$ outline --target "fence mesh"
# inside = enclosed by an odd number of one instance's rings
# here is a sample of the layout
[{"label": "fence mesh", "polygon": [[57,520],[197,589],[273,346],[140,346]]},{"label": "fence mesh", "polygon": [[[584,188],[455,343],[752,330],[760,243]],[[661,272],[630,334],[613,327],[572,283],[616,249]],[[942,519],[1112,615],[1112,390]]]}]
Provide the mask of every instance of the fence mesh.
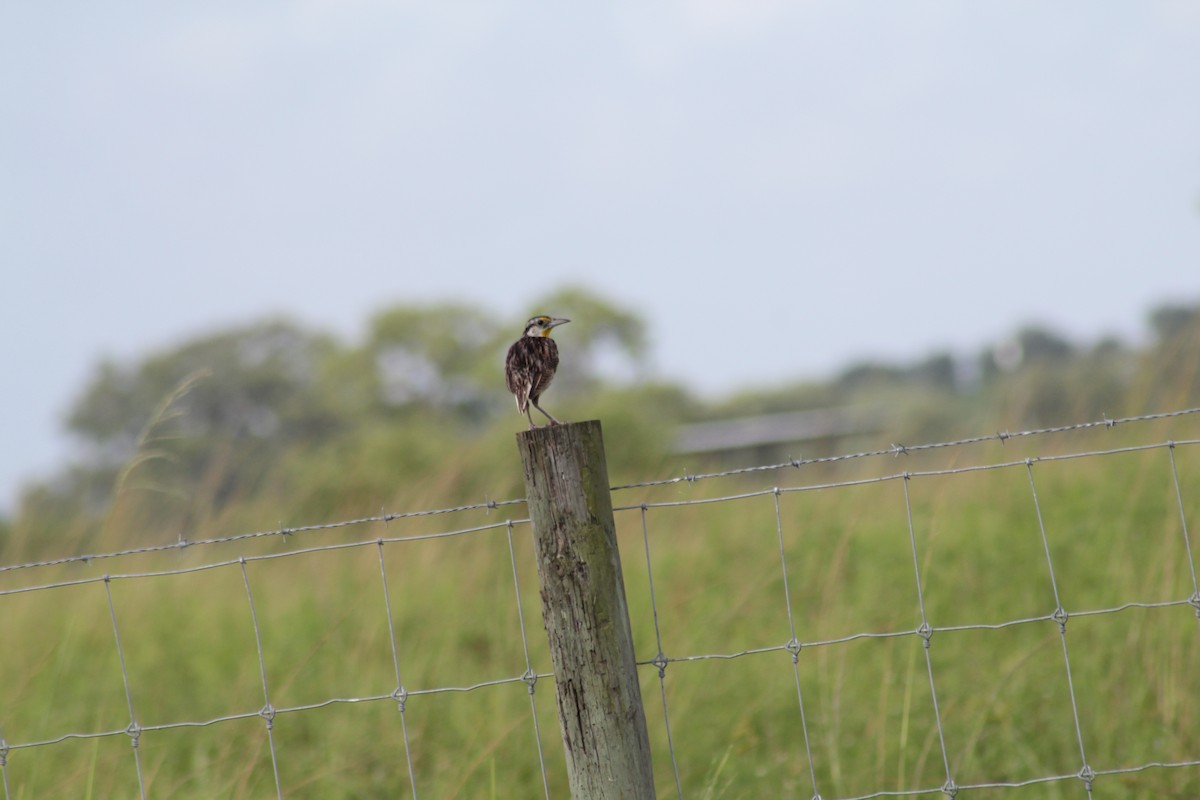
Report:
[{"label": "fence mesh", "polygon": [[[1199,791],[1200,588],[1189,524],[1199,509],[1200,438],[1154,438],[1154,425],[1194,423],[1200,408],[711,472],[614,486],[614,503],[660,795],[867,798],[890,796],[1022,796],[1022,788],[1085,797],[1135,796],[1145,790]],[[481,793],[567,795],[552,701],[529,525],[520,499],[177,542],[0,566],[0,772],[5,800],[85,786],[99,795],[350,797],[372,790],[432,797]],[[1137,432],[1117,442],[1094,441],[1119,427]]]}]

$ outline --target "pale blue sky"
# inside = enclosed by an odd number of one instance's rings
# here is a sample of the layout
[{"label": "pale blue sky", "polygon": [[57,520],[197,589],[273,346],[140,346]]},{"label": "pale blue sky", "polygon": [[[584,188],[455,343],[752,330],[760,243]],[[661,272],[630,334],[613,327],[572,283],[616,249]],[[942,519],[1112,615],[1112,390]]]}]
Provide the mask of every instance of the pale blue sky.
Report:
[{"label": "pale blue sky", "polygon": [[776,0],[574,3],[341,0],[135,3],[46,1],[0,7],[0,263],[3,269],[0,507],[9,506],[20,479],[48,473],[69,455],[61,417],[101,356],[131,359],[213,328],[281,313],[352,338],[370,313],[392,303],[458,298],[518,317],[533,298],[569,281],[590,285],[650,318],[656,367],[710,394],[828,373],[856,357],[917,358],[935,347],[967,353],[1033,320],[1086,340],[1111,332],[1134,338],[1149,307],[1165,301],[1200,302],[1200,4],[1193,2],[784,2]]}]

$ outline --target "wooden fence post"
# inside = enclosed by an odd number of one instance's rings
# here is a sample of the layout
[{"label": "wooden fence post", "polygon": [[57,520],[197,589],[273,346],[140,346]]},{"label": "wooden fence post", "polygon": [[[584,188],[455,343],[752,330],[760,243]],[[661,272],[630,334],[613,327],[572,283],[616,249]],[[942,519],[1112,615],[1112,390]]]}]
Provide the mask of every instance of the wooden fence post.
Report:
[{"label": "wooden fence post", "polygon": [[564,743],[571,796],[577,800],[655,797],[649,744],[616,539],[600,421],[594,420],[534,429],[516,434],[524,470],[528,508],[533,528],[545,623],[555,677],[560,727]]}]

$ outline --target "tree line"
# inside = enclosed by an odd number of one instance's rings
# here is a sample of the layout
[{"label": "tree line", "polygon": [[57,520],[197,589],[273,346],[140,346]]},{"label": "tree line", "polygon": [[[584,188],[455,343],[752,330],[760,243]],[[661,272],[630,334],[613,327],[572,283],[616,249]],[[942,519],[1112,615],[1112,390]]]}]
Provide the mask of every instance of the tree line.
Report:
[{"label": "tree line", "polygon": [[[127,538],[134,529],[194,538],[206,524],[252,524],[252,515],[273,504],[302,523],[385,503],[479,499],[487,492],[519,494],[519,471],[511,466],[511,436],[518,422],[497,367],[520,324],[466,303],[388,307],[371,318],[361,342],[348,344],[325,332],[284,319],[270,319],[205,335],[128,362],[102,361],[69,410],[65,426],[79,446],[77,458],[52,478],[26,488],[12,517],[0,523],[0,547],[6,540],[49,543],[69,535],[85,540],[105,531]],[[646,321],[586,289],[566,288],[539,299],[532,309],[571,309],[571,346],[554,383],[554,406],[569,418],[600,417],[606,426],[611,467],[639,479],[669,459],[673,425],[723,417],[871,403],[889,409],[887,441],[924,441],[977,433],[982,429],[1032,427],[1181,407],[1200,397],[1200,305],[1166,305],[1149,312],[1149,341],[1137,347],[1113,338],[1078,344],[1045,327],[1029,326],[975,354],[934,353],[908,363],[864,362],[850,365],[832,377],[749,389],[715,401],[700,400],[688,387],[653,378],[649,370]]]}]

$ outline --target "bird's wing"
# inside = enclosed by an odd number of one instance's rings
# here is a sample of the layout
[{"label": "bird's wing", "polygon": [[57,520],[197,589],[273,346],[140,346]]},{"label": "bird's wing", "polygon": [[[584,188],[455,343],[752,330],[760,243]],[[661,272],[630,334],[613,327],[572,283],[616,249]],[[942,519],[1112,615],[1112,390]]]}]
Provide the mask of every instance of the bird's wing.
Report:
[{"label": "bird's wing", "polygon": [[509,349],[506,356],[505,367],[506,384],[510,392],[514,394],[519,413],[525,413],[533,382],[531,378],[528,359],[522,346],[525,342],[519,341]]}]

